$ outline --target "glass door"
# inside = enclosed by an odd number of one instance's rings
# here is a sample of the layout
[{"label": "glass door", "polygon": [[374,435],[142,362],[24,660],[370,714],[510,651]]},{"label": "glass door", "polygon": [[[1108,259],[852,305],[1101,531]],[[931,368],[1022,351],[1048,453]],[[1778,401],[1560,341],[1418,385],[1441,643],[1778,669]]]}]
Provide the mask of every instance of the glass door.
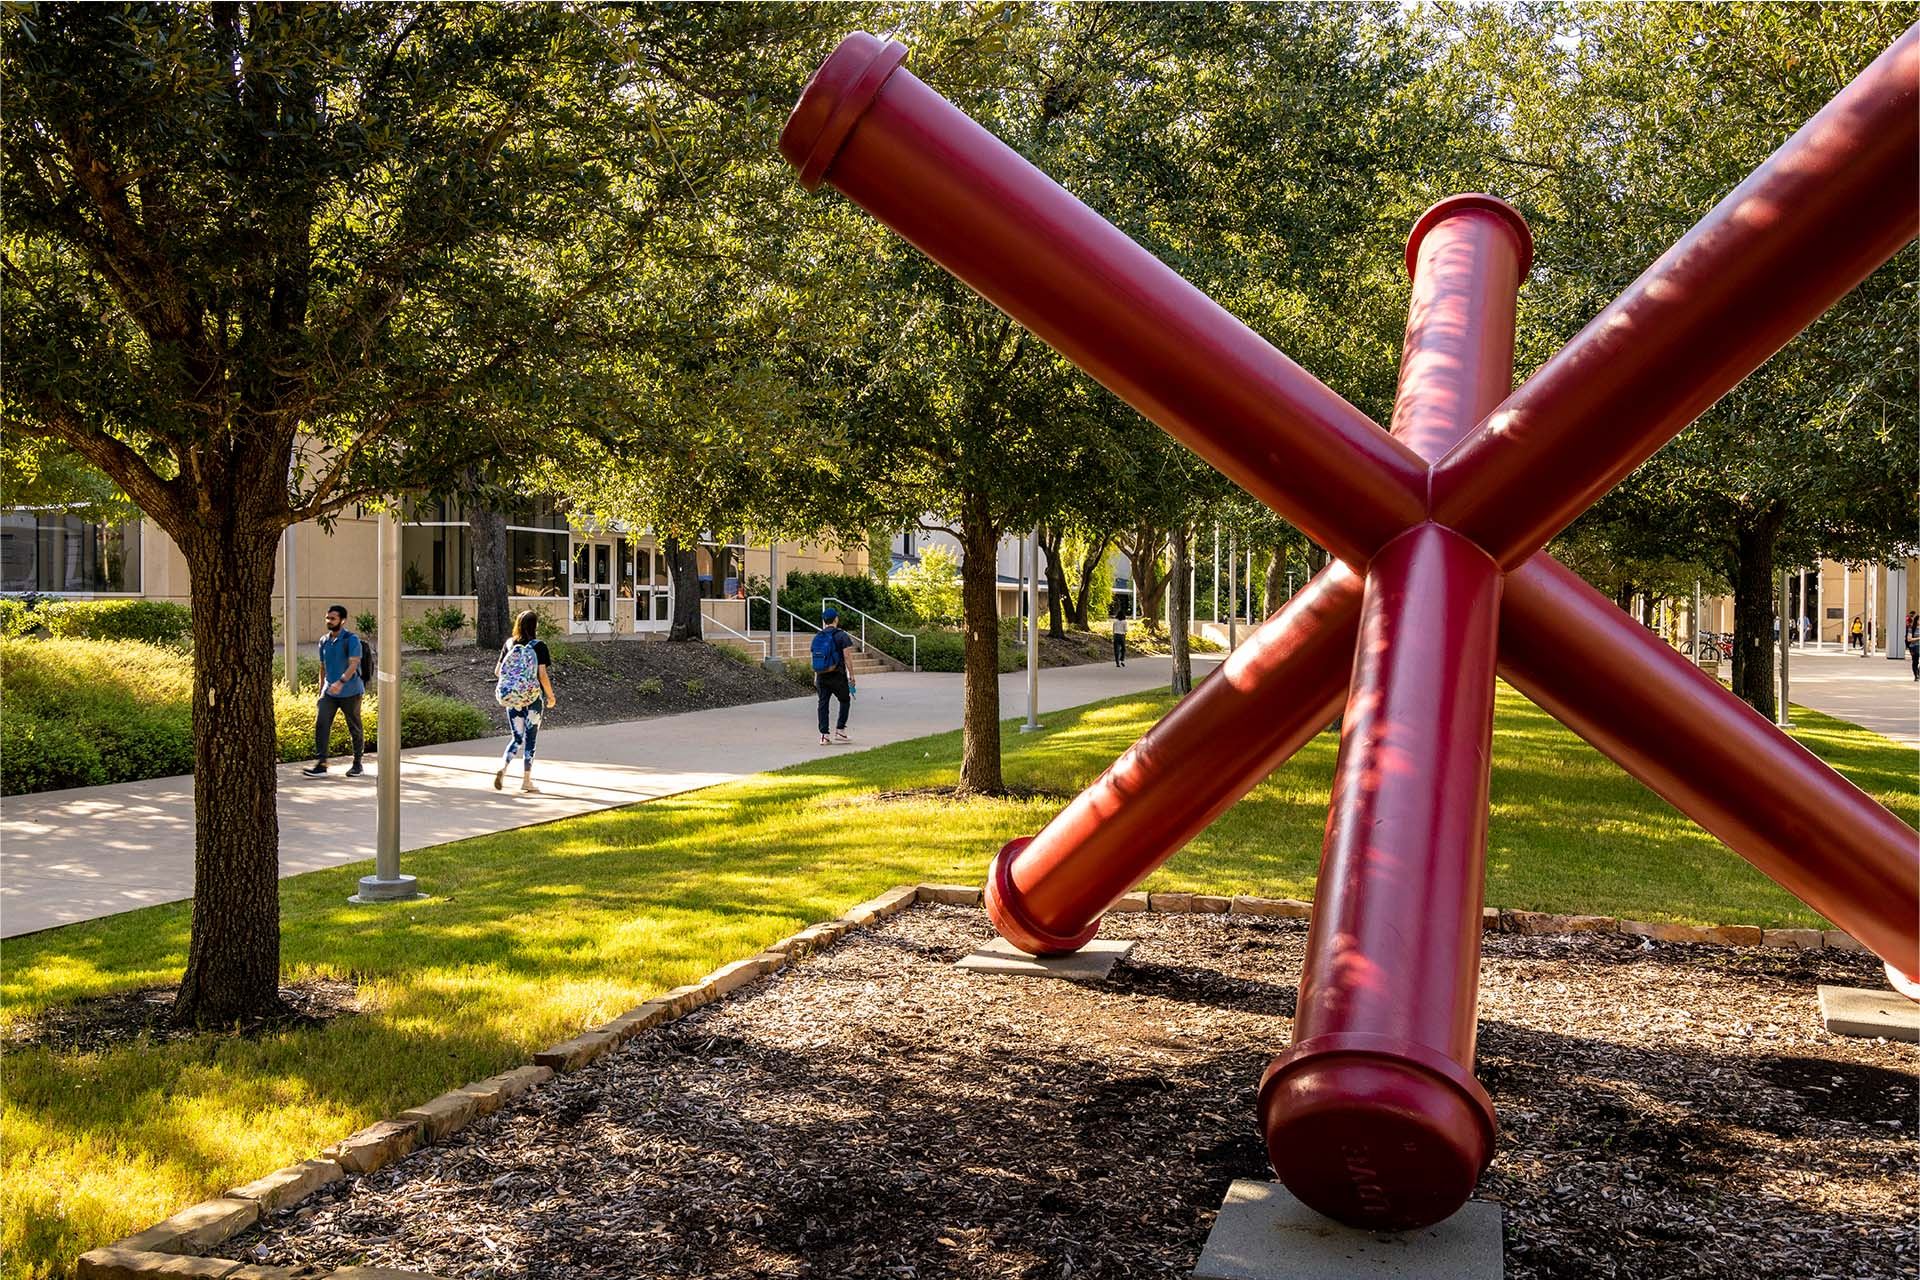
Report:
[{"label": "glass door", "polygon": [[671,578],[665,553],[658,548],[640,547],[636,549],[636,631],[657,631],[669,629],[671,622]]},{"label": "glass door", "polygon": [[575,633],[610,633],[613,629],[614,550],[611,541],[577,541],[574,545],[571,585],[572,609],[570,630]]}]

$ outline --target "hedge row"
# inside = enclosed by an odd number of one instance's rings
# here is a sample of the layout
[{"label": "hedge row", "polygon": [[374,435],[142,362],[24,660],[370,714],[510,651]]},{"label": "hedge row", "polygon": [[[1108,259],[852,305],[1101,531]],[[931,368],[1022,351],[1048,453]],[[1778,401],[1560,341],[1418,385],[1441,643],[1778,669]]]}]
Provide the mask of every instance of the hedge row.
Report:
[{"label": "hedge row", "polygon": [[[4,686],[4,704],[0,704],[0,794],[10,795],[192,773],[191,664],[179,651],[141,642],[50,639],[41,641],[0,640],[0,686]],[[495,731],[486,713],[463,702],[406,688],[403,745],[411,747],[488,736]],[[296,695],[277,685],[274,691],[277,756],[283,763],[312,757],[315,695]],[[378,707],[371,695],[366,700],[367,747],[377,737]],[[351,751],[343,719],[335,718],[332,743],[335,753]]]},{"label": "hedge row", "polygon": [[147,600],[80,600],[50,599],[32,600],[10,597],[0,598],[0,638],[20,638],[42,630],[52,637],[106,641],[131,640],[156,645],[178,646],[187,643],[191,632],[191,616],[189,608],[170,602]]}]

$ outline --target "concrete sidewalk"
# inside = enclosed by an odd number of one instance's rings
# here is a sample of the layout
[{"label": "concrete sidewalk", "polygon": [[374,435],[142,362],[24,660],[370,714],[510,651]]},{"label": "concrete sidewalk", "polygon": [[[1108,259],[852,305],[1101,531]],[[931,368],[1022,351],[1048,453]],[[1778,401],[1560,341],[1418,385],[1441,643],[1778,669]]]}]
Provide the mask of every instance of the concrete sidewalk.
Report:
[{"label": "concrete sidewalk", "polygon": [[[829,748],[818,745],[812,696],[644,720],[567,728],[565,699],[540,734],[536,776],[542,795],[520,797],[516,768],[505,793],[492,791],[491,780],[506,739],[496,738],[404,751],[402,848],[409,850],[683,792],[824,756],[955,729],[962,723],[962,684],[960,675],[887,673],[862,677],[850,724],[854,744]],[[0,938],[191,897],[193,880],[193,803],[190,776],[7,798],[0,806]],[[280,872],[284,876],[373,858],[376,827],[374,769],[370,759],[367,777],[308,780],[294,764],[279,767]],[[1042,671],[1041,706],[1045,712],[1168,685],[1171,666],[1167,658],[1138,658],[1122,669],[1102,664]],[[1025,673],[1002,677],[1002,715],[1025,714]],[[1197,679],[1217,660],[1195,657]]]},{"label": "concrete sidewalk", "polygon": [[1853,722],[1906,745],[1920,746],[1920,684],[1913,680],[1910,663],[1904,655],[1896,662],[1876,653],[1863,658],[1857,654],[1795,651],[1789,657],[1789,701]]}]

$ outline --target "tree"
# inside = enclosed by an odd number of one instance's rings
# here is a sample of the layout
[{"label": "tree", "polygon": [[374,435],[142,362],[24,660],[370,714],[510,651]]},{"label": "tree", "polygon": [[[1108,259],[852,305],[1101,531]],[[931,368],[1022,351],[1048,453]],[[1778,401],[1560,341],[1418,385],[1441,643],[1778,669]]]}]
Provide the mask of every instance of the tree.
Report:
[{"label": "tree", "polygon": [[[1522,364],[1543,360],[1920,15],[1920,6],[1837,4],[1805,7],[1734,4],[1464,13],[1457,55],[1496,100],[1482,108],[1500,119],[1492,172],[1535,197],[1536,270],[1520,325]],[[1774,565],[1782,554],[1796,563],[1823,553],[1857,560],[1905,551],[1920,520],[1909,423],[1915,363],[1911,349],[1916,255],[1911,246],[1672,441],[1556,543],[1590,578],[1630,596],[1634,577],[1699,562],[1732,584],[1735,606],[1733,691],[1766,715],[1774,712]],[[1593,563],[1595,548],[1611,548],[1624,558],[1607,573]]]},{"label": "tree", "polygon": [[574,10],[551,6],[255,4],[27,5],[7,10],[0,109],[8,221],[4,258],[5,428],[96,467],[174,539],[188,562],[193,600],[196,861],[193,930],[176,1016],[203,1025],[273,1012],[278,1006],[277,848],[269,614],[275,542],[284,527],[413,491],[446,491],[472,465],[518,459],[530,472],[556,435],[596,419],[611,397],[576,365],[601,303],[645,251],[674,168],[649,122],[673,96],[646,90],[694,58],[790,16],[749,6],[701,25],[643,10]]}]

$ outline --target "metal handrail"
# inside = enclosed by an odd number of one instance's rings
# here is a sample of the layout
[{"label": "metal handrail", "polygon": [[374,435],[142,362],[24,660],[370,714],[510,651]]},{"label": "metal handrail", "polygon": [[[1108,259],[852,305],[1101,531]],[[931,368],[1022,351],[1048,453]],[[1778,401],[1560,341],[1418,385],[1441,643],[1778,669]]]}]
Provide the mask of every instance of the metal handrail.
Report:
[{"label": "metal handrail", "polygon": [[[750,595],[742,598],[750,605],[755,602],[768,603],[770,610],[769,640],[776,637],[778,614],[785,614],[813,632],[818,632],[820,628],[792,610],[773,602],[769,597],[760,595]],[[751,610],[747,616],[748,631],[751,632]]]},{"label": "metal handrail", "polygon": [[866,634],[866,624],[870,620],[883,629],[910,641],[911,647],[911,670],[917,673],[917,635],[902,631],[879,619],[870,617],[866,612],[836,597],[825,596],[821,598],[823,605],[831,604],[858,615],[862,624],[860,634],[861,643],[863,648],[869,647]]},{"label": "metal handrail", "polygon": [[758,640],[731,627],[703,609],[702,614],[704,622],[719,628],[725,632],[750,644],[755,644],[761,646],[761,657],[764,662],[770,655],[770,647],[767,641]]}]

